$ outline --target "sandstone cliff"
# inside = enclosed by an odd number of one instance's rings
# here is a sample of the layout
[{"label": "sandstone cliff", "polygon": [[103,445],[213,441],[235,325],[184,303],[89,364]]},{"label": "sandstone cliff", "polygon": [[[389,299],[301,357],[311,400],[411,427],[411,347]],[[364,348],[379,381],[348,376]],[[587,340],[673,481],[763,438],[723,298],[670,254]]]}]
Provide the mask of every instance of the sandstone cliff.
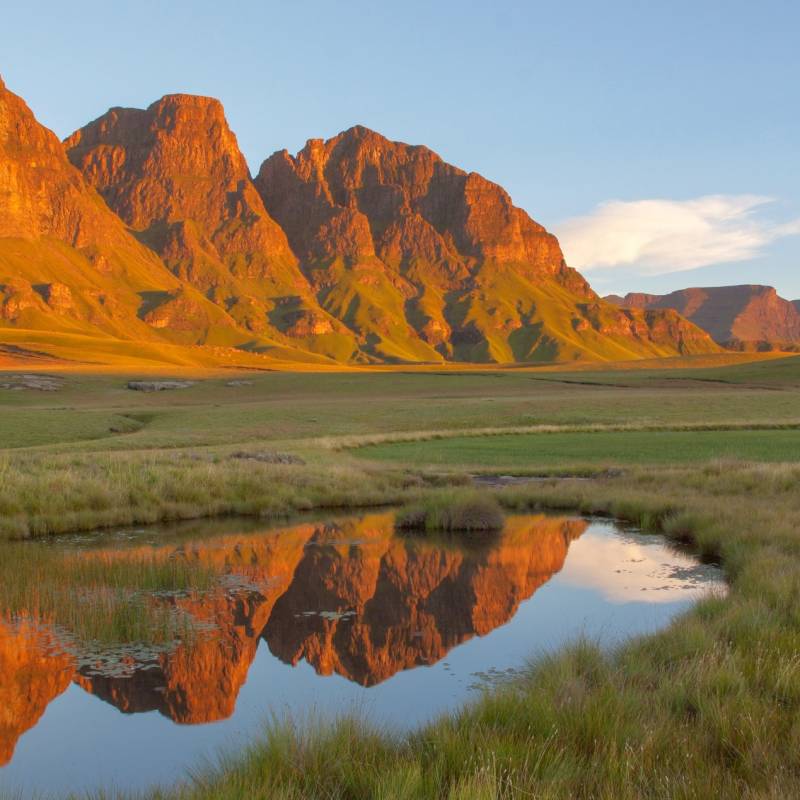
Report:
[{"label": "sandstone cliff", "polygon": [[796,304],[781,298],[773,287],[760,285],[737,285],[731,286],[692,288],[680,290],[664,295],[629,293],[624,298],[615,295],[607,296],[607,300],[623,307],[645,309],[673,309],[710,334],[716,342],[740,349],[778,349],[800,345],[800,310]]},{"label": "sandstone cliff", "polygon": [[168,95],[145,109],[115,108],[73,134],[65,142],[69,158],[127,225],[159,254],[173,273],[224,308],[241,326],[255,334],[284,334],[324,351],[328,349],[318,335],[338,331],[355,348],[347,329],[320,309],[281,228],[265,210],[219,100],[188,95]]},{"label": "sandstone cliff", "polygon": [[394,142],[364,127],[355,127],[329,140],[310,140],[300,153],[277,152],[263,163],[255,182],[271,215],[283,226],[324,308],[356,331],[369,353],[382,359],[491,361],[502,362],[616,358],[712,351],[716,349],[707,336],[677,317],[623,313],[598,298],[581,276],[566,265],[557,239],[515,205],[499,185],[449,165],[428,148]]}]

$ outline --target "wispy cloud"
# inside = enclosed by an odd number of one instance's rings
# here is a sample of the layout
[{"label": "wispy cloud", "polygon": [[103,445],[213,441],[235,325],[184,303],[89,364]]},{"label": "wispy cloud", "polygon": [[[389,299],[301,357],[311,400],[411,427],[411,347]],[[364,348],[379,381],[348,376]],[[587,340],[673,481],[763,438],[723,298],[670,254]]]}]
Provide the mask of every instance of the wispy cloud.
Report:
[{"label": "wispy cloud", "polygon": [[710,195],[684,201],[653,199],[628,202],[612,201],[601,204],[591,214],[566,220],[556,228],[568,264],[586,272],[622,268],[637,274],[659,274],[688,270],[710,265],[746,260],[759,256],[767,244],[784,237],[800,234],[800,219],[785,223],[776,223],[759,214],[774,199],[757,195]]}]

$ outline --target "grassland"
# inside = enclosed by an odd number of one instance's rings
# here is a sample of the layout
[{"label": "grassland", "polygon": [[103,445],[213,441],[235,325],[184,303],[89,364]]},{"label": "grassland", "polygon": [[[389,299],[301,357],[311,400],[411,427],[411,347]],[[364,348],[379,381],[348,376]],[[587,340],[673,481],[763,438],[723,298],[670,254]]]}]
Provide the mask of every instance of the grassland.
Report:
[{"label": "grassland", "polygon": [[[609,514],[694,544],[698,551],[721,560],[731,585],[728,597],[705,600],[671,628],[608,654],[585,642],[534,666],[518,683],[403,740],[356,720],[318,729],[277,725],[251,748],[159,797],[389,797],[778,798],[800,795],[800,466],[796,465],[800,422],[800,359],[788,358],[710,368],[656,370],[343,373],[250,373],[247,385],[228,386],[233,375],[217,374],[181,391],[141,395],[124,388],[132,376],[64,374],[64,387],[56,393],[0,392],[0,537],[23,538],[85,528],[230,513],[273,516],[311,509],[423,501],[440,484],[465,483],[468,472],[591,474],[591,480],[550,479],[496,492],[507,510],[551,507]],[[117,580],[128,589],[140,579],[177,587],[194,576],[153,574],[141,563]],[[23,604],[32,572],[22,572],[6,604]],[[21,560],[29,543],[6,545],[5,571]],[[57,585],[105,580],[104,576],[61,573]],[[275,454],[288,454],[305,463],[266,463]],[[42,563],[31,567],[41,585],[48,580]],[[116,630],[113,620],[94,631]]]},{"label": "grassland", "polygon": [[473,437],[464,436],[367,446],[359,452],[366,458],[429,465],[471,465],[477,468],[524,468],[539,467],[549,470],[553,467],[617,463],[648,464],[693,463],[725,458],[777,462],[800,461],[800,429],[747,430],[700,430],[606,431],[501,435]]}]

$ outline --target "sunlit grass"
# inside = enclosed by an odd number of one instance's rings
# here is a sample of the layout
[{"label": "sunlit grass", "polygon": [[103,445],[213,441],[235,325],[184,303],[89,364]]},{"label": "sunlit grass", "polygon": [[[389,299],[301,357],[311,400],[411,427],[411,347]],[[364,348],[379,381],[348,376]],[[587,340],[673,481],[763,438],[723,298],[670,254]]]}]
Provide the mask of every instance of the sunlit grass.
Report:
[{"label": "sunlit grass", "polygon": [[395,526],[402,531],[431,532],[489,532],[502,530],[504,519],[502,509],[496,499],[488,493],[481,493],[474,490],[452,489],[433,492],[424,496],[414,503],[405,506],[397,512]]},{"label": "sunlit grass", "polygon": [[164,453],[119,454],[56,456],[34,453],[14,459],[0,457],[0,538],[27,538],[80,530],[232,514],[263,516],[283,515],[320,508],[343,508],[394,503],[403,498],[406,490],[422,481],[399,470],[377,470],[330,462],[312,466],[278,465],[206,454]]}]

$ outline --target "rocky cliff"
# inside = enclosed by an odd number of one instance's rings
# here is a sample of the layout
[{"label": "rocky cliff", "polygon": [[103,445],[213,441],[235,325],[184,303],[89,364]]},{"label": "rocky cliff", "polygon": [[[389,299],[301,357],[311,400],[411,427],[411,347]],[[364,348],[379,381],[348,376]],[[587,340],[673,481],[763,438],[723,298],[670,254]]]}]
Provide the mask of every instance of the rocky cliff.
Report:
[{"label": "rocky cliff", "polygon": [[236,322],[254,334],[281,333],[324,351],[326,342],[317,335],[336,331],[354,347],[349,331],[319,308],[282,229],[265,210],[219,100],[188,95],[168,95],[145,109],[115,108],[69,137],[65,143],[70,160],[141,240],[153,248],[176,275],[224,308]]},{"label": "rocky cliff", "polygon": [[796,304],[781,298],[773,287],[760,285],[736,285],[716,287],[688,288],[663,295],[630,293],[623,297],[611,295],[605,299],[622,307],[644,309],[673,309],[707,332],[719,343],[739,349],[778,349],[800,345],[800,309]]},{"label": "rocky cliff", "polygon": [[622,312],[598,298],[583,278],[566,265],[557,239],[515,205],[501,187],[474,173],[468,173],[448,164],[428,148],[397,143],[359,125],[327,141],[311,140],[295,157],[282,150],[264,161],[255,182],[269,212],[284,228],[325,309],[355,329],[367,351],[380,359],[491,361],[497,362],[619,358],[715,350],[708,338],[676,316]]},{"label": "rocky cliff", "polygon": [[158,350],[158,344],[227,344],[252,339],[224,309],[168,269],[156,252],[137,238],[68,160],[64,147],[54,134],[38,123],[28,106],[0,82],[0,327],[95,338],[146,342]]}]

